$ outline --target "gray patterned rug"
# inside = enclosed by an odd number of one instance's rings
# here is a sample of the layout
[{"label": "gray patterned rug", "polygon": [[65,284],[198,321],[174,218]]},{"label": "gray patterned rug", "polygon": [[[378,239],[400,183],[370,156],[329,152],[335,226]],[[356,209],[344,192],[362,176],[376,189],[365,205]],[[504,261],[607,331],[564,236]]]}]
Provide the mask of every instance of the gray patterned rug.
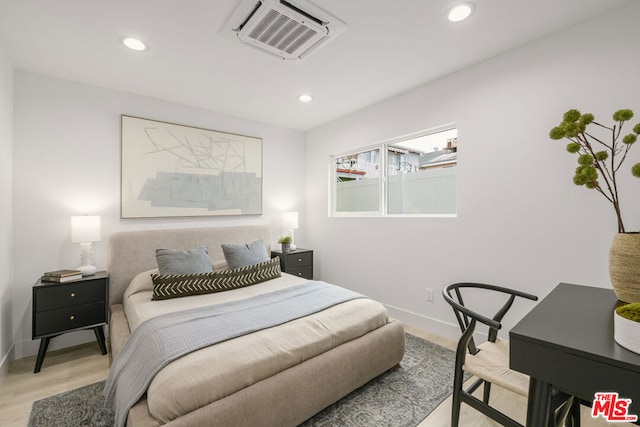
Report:
[{"label": "gray patterned rug", "polygon": [[[305,427],[317,426],[382,427],[415,427],[452,392],[454,352],[450,350],[406,333],[406,349],[404,358],[400,366],[385,373],[356,390],[301,425]],[[113,426],[113,413],[103,408],[103,398],[101,394],[105,381],[96,383],[40,400],[33,403],[28,427]]]}]

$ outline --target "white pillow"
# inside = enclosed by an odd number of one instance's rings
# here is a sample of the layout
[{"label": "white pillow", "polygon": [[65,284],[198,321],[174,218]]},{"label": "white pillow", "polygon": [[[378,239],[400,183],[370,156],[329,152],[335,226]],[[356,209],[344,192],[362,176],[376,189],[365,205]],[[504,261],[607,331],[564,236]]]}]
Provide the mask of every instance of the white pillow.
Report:
[{"label": "white pillow", "polygon": [[137,293],[145,291],[153,291],[153,282],[151,276],[153,274],[158,274],[159,270],[156,268],[140,273],[134,277],[125,291],[122,297],[125,299]]}]

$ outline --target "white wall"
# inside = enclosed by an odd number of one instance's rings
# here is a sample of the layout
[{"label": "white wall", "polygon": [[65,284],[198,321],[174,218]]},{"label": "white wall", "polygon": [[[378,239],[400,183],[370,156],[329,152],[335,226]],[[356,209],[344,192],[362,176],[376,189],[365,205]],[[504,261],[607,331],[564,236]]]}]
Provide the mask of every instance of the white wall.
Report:
[{"label": "white wall", "polygon": [[[263,223],[272,225],[272,245],[276,242],[281,229],[281,212],[288,210],[298,210],[304,216],[304,183],[291,177],[304,176],[304,135],[299,132],[149,98],[122,93],[16,70],[15,76],[14,213],[14,241],[13,320],[17,358],[37,352],[37,342],[31,340],[31,286],[42,272],[47,270],[76,267],[79,263],[79,246],[71,243],[69,225],[71,215],[87,213],[102,215],[102,241],[94,245],[97,269],[106,269],[107,238],[111,232],[127,230]],[[121,220],[119,212],[120,175],[120,114],[124,114],[263,138],[263,212],[262,216],[140,220]],[[94,339],[92,332],[85,331],[64,335],[52,341],[51,349]],[[302,229],[296,236],[298,242],[304,243],[304,233]]]},{"label": "white wall", "polygon": [[[457,336],[454,315],[440,296],[444,285],[458,281],[483,281],[515,287],[543,297],[560,281],[609,288],[607,257],[611,240],[617,229],[613,208],[596,192],[577,187],[571,182],[576,158],[564,151],[565,142],[550,141],[548,131],[559,123],[565,110],[576,108],[594,113],[596,118],[609,123],[612,112],[620,108],[635,108],[636,119],[629,128],[640,121],[640,57],[634,53],[633,41],[640,40],[640,29],[635,21],[640,14],[639,3],[500,56],[309,132],[306,143],[306,194],[309,243],[316,250],[316,269],[322,279],[358,290],[394,308],[391,314],[416,326],[427,327],[450,336]],[[458,124],[458,218],[332,218],[327,216],[329,155],[451,122]],[[635,147],[627,161],[622,184],[624,211],[628,230],[640,229],[640,182],[628,172],[632,164],[640,161],[640,147]],[[534,305],[528,301],[515,304],[515,316],[505,319],[507,330]],[[435,288],[436,298],[434,304],[426,301],[426,288]]]},{"label": "white wall", "polygon": [[13,69],[6,57],[3,49],[0,45],[0,198],[3,202],[0,202],[0,385],[4,379],[8,366],[8,357],[13,341],[11,290],[12,276],[12,228],[13,224],[12,213],[13,184],[12,177],[13,145]]},{"label": "white wall", "polygon": [[[640,5],[636,5],[501,56],[312,131],[305,136],[298,132],[157,100],[18,71],[14,72],[0,51],[0,195],[14,204],[0,203],[0,357],[4,357],[14,342],[16,358],[36,353],[38,343],[31,341],[31,285],[44,270],[76,266],[79,249],[69,240],[69,215],[91,212],[103,216],[103,241],[96,244],[97,267],[106,268],[107,236],[114,231],[174,227],[270,223],[274,234],[279,232],[279,213],[285,210],[301,211],[301,230],[295,233],[298,245],[315,249],[316,277],[362,291],[392,307],[392,314],[417,326],[434,328],[438,332],[452,332],[453,316],[438,294],[445,284],[461,280],[491,281],[516,287],[544,296],[560,281],[608,287],[607,252],[616,225],[612,210],[598,194],[574,186],[571,182],[575,159],[564,151],[563,144],[549,140],[547,134],[568,108],[578,107],[605,120],[616,108],[633,107],[640,118],[640,90],[636,78],[640,63],[631,43],[640,37],[634,18],[640,15]],[[119,138],[120,113],[260,137],[264,138],[264,214],[259,217],[230,217],[165,220],[120,220],[119,215]],[[459,130],[458,218],[328,218],[329,155],[455,121]],[[640,202],[630,177],[623,184],[627,228],[640,229]],[[51,349],[94,339],[91,333],[78,332],[54,339]],[[533,305],[519,302],[516,315],[506,322],[508,328]],[[436,302],[427,304],[424,291],[427,286],[436,290]],[[627,165],[639,161],[640,149],[636,148]]]}]

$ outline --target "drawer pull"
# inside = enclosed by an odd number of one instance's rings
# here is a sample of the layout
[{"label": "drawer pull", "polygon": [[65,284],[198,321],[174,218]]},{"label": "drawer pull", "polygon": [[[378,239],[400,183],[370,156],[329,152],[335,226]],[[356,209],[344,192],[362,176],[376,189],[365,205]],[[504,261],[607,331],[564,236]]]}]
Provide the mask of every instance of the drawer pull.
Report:
[{"label": "drawer pull", "polygon": [[302,259],[300,258],[299,257],[298,262],[302,262]]},{"label": "drawer pull", "polygon": [[76,294],[72,292],[70,295],[71,298],[73,298],[77,295]]},{"label": "drawer pull", "polygon": [[75,320],[75,316],[73,315],[71,315],[70,318],[70,320]]},{"label": "drawer pull", "polygon": [[302,276],[302,273],[300,272],[299,271],[298,276]]}]

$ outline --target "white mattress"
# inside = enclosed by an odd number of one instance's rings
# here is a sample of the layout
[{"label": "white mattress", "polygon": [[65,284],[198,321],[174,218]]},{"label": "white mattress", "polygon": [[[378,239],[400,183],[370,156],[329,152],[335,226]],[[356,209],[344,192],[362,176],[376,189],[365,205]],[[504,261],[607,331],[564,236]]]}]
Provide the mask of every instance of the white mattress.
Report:
[{"label": "white mattress", "polygon": [[[389,321],[386,310],[380,303],[367,299],[356,299],[274,328],[270,328],[193,352],[171,363],[158,373],[148,389],[147,400],[151,415],[163,422],[167,422],[226,396],[367,333],[384,325]],[[132,331],[145,320],[164,313],[236,300],[303,283],[305,279],[283,273],[282,277],[244,288],[218,293],[157,301],[151,301],[152,287],[149,271],[136,276],[124,295],[124,310]]]}]

